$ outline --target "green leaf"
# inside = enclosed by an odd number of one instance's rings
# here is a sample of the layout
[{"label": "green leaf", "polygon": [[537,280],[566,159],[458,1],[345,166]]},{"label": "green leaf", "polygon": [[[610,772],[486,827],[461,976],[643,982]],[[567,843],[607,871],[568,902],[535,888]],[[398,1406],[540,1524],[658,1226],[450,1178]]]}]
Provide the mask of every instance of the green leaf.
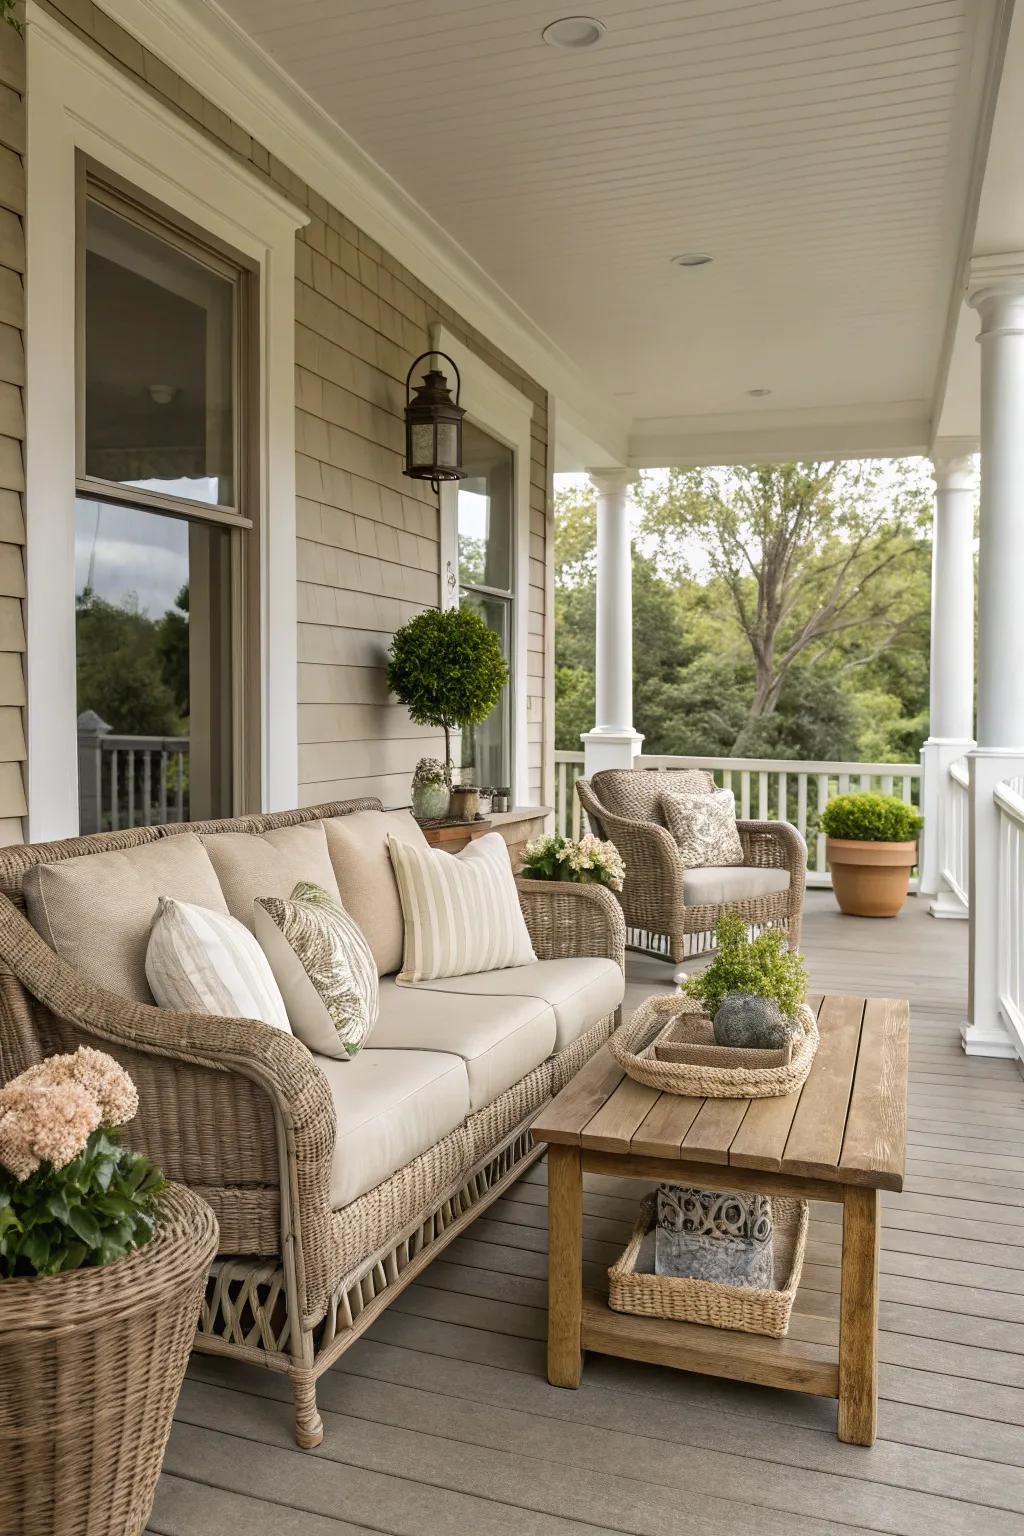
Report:
[{"label": "green leaf", "polygon": [[102,1233],[99,1225],[95,1218],[89,1210],[81,1206],[72,1206],[69,1213],[69,1225],[75,1233],[90,1249],[98,1247],[102,1239]]},{"label": "green leaf", "polygon": [[66,1225],[70,1224],[70,1209],[66,1194],[62,1189],[55,1189],[46,1198],[46,1208],[55,1219]]}]

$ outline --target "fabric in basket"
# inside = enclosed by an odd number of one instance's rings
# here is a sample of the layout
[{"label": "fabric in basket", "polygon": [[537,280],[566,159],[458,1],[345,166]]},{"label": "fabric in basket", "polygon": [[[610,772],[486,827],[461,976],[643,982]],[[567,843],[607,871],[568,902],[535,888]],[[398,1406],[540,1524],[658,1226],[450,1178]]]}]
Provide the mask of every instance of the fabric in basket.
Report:
[{"label": "fabric in basket", "polygon": [[763,1195],[704,1190],[661,1184],[656,1194],[655,1273],[770,1289],[774,1282],[773,1221],[771,1201]]},{"label": "fabric in basket", "polygon": [[719,789],[710,794],[663,794],[659,803],[665,825],[677,843],[684,868],[699,869],[743,865],[744,851],[736,826],[735,799],[731,789]]},{"label": "fabric in basket", "polygon": [[160,897],[146,952],[145,967],[147,980],[158,1006],[169,1009],[259,1020],[291,1034],[287,1010],[272,970],[259,944],[242,922],[232,916],[173,898]]},{"label": "fabric in basket", "polygon": [[253,911],[256,938],[267,957],[284,1000],[293,1032],[311,1051],[342,1060],[354,1056],[365,1043],[379,1012],[379,985],[376,964],[365,936],[337,899],[316,885],[301,881],[294,886],[289,899],[262,896],[255,901]]},{"label": "fabric in basket", "polygon": [[409,983],[492,971],[534,963],[536,958],[520,905],[507,845],[499,833],[491,833],[471,842],[456,855],[429,848],[421,848],[389,836],[389,849],[399,888],[405,924],[404,959],[398,982]]}]

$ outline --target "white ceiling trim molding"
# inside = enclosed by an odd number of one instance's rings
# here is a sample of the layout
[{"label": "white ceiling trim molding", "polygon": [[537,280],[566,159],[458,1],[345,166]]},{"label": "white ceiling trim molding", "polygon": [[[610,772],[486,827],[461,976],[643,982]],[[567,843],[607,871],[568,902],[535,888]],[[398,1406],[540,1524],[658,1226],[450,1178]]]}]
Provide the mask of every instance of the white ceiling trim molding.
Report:
[{"label": "white ceiling trim molding", "polygon": [[371,237],[546,389],[569,401],[613,455],[624,446],[626,418],[589,386],[580,369],[444,228],[211,0],[102,0],[101,9]]},{"label": "white ceiling trim molding", "polygon": [[878,406],[815,407],[797,410],[654,419],[635,425],[629,439],[628,464],[639,467],[698,466],[819,459],[912,456],[926,453],[929,439],[929,415],[926,401],[907,401]]}]

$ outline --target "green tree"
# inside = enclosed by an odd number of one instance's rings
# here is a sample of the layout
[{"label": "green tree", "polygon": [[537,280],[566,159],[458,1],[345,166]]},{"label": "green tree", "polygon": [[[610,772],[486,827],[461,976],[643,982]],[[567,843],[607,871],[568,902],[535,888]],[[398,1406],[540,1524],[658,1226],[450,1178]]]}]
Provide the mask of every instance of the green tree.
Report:
[{"label": "green tree", "polygon": [[407,708],[414,722],[444,729],[447,779],[451,785],[451,731],[482,723],[491,713],[509,676],[499,640],[474,610],[465,605],[444,611],[426,609],[394,634],[389,654],[387,674],[389,688]]},{"label": "green tree", "polygon": [[114,605],[85,587],[76,603],[77,692],[79,712],[93,708],[117,733],[149,735],[173,735],[179,733],[181,722],[175,693],[165,680],[159,654],[159,624],[138,609],[137,604]]}]

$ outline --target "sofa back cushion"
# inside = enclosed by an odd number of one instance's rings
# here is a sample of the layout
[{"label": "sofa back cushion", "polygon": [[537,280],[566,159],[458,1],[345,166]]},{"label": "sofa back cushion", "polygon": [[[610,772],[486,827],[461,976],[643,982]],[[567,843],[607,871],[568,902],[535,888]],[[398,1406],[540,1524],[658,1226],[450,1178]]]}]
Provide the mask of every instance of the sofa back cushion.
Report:
[{"label": "sofa back cushion", "polygon": [[212,862],[200,839],[189,832],[136,847],[90,854],[51,864],[37,864],[26,871],[23,886],[28,915],[34,927],[59,956],[92,982],[120,995],[142,1002],[153,1002],[145,967],[148,940],[160,897],[170,897],[225,914],[228,909]]},{"label": "sofa back cushion", "polygon": [[714,791],[715,784],[712,774],[704,770],[689,769],[675,770],[641,770],[607,769],[594,774],[591,782],[594,793],[603,807],[613,815],[637,821],[646,821],[664,825],[658,803],[663,794],[695,794]]},{"label": "sofa back cushion", "polygon": [[368,941],[380,976],[396,972],[403,962],[404,928],[400,895],[388,848],[389,835],[410,846],[425,849],[429,847],[420,827],[408,810],[383,811],[367,810],[324,821],[329,851],[343,904]]},{"label": "sofa back cushion", "polygon": [[202,839],[219,880],[229,912],[253,930],[253,903],[259,897],[276,897],[287,901],[297,883],[306,882],[317,885],[336,900],[341,899],[330,859],[323,822],[316,821],[278,828],[264,833],[224,832],[208,834]]}]

